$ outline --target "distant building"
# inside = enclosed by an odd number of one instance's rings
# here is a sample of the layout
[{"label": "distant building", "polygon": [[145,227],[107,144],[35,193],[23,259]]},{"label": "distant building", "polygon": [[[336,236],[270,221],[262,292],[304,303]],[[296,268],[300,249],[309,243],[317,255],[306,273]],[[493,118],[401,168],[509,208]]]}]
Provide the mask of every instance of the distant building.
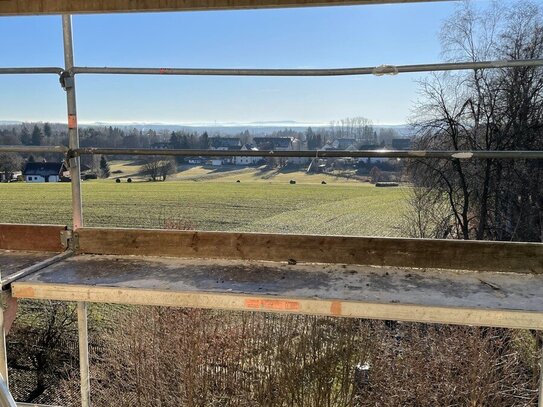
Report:
[{"label": "distant building", "polygon": [[[235,151],[239,151],[241,148],[241,140],[238,138],[218,137],[214,137],[209,139],[210,150]],[[218,166],[224,164],[235,164],[235,157],[225,157],[221,159],[212,159],[212,166]]]},{"label": "distant building", "polygon": [[293,139],[290,137],[255,137],[253,140],[256,146],[260,150],[283,151],[293,151]]},{"label": "distant building", "polygon": [[64,174],[67,170],[63,162],[34,162],[32,163],[27,163],[23,171],[24,180],[27,182],[59,182],[63,178]]},{"label": "distant building", "polygon": [[151,149],[163,150],[172,148],[171,147],[171,143],[167,142],[156,142],[151,144]]},{"label": "distant building", "polygon": [[215,137],[209,139],[210,150],[241,150],[241,140],[238,138]]},{"label": "distant building", "polygon": [[[252,156],[237,156],[233,159],[235,159],[234,163],[237,165],[254,165],[258,163],[258,162],[262,160],[262,157]],[[258,151],[258,148],[252,144],[244,144],[241,148],[240,152],[247,151]]]},{"label": "distant building", "polygon": [[397,150],[409,150],[411,147],[411,139],[409,138],[396,138],[392,140],[392,149]]},{"label": "distant building", "polygon": [[189,157],[187,160],[189,164],[196,165],[201,165],[205,163],[205,160],[200,157]]},{"label": "distant building", "polygon": [[356,150],[356,146],[357,142],[356,139],[352,138],[341,138],[334,140],[331,145],[333,149],[342,150]]}]

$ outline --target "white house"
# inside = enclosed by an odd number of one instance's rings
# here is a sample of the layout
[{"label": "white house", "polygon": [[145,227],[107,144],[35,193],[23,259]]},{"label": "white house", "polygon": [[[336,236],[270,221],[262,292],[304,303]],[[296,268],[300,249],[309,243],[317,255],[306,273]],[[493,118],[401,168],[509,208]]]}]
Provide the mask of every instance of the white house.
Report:
[{"label": "white house", "polygon": [[34,162],[32,163],[27,163],[23,172],[25,182],[59,182],[67,170],[63,162]]},{"label": "white house", "polygon": [[[252,156],[237,156],[233,159],[235,160],[235,165],[254,165],[258,163],[258,162],[262,160],[262,157]],[[241,148],[240,152],[245,151],[258,151],[257,147],[251,144],[244,144]]]},{"label": "white house", "polygon": [[[241,142],[239,138],[218,137],[214,137],[209,139],[210,150],[233,151],[239,151],[241,147]],[[212,160],[212,166],[219,166],[225,164],[235,164],[234,157],[225,157],[220,159],[218,158]]]}]

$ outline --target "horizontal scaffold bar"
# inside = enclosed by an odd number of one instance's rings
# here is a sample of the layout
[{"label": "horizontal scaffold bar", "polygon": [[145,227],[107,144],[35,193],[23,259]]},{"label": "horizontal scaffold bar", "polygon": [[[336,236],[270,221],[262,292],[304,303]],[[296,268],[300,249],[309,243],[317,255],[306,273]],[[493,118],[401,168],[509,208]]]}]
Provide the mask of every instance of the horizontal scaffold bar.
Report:
[{"label": "horizontal scaffold bar", "polygon": [[70,157],[84,155],[140,155],[145,156],[226,157],[244,157],[248,156],[259,157],[296,157],[319,158],[405,158],[428,159],[442,158],[447,159],[543,159],[543,151],[500,151],[484,150],[464,151],[448,150],[450,151],[424,150],[310,150],[286,151],[262,150],[255,151],[251,150],[244,151],[238,150],[210,150],[176,149],[125,148],[111,148],[89,147],[70,149],[64,146],[0,146],[0,153],[65,153]]},{"label": "horizontal scaffold bar", "polygon": [[0,68],[0,74],[56,74],[60,75],[64,71],[63,68],[57,67],[16,67],[12,68]]},{"label": "horizontal scaffold bar", "polygon": [[67,153],[69,149],[64,146],[37,146],[15,145],[0,145],[0,153],[63,153],[63,154]]},{"label": "horizontal scaffold bar", "polygon": [[181,75],[204,76],[338,76],[361,75],[393,75],[401,73],[409,73],[443,71],[475,69],[523,67],[530,66],[543,66],[543,59],[532,59],[528,60],[512,60],[444,63],[409,65],[385,65],[369,67],[341,68],[307,69],[251,69],[235,68],[231,69],[189,68],[144,68],[122,67],[74,67],[71,73],[78,74],[123,74],[146,75]]},{"label": "horizontal scaffold bar", "polygon": [[543,159],[543,151],[430,151],[426,150],[420,151],[409,150],[405,151],[393,150],[358,150],[354,151],[340,150],[317,150],[282,151],[264,150],[257,151],[249,150],[245,151],[235,150],[191,150],[169,149],[123,149],[86,147],[72,150],[75,155],[141,155],[219,157],[238,157],[242,156],[265,157],[296,157],[319,158],[339,158],[343,157],[364,158],[380,157],[385,158],[426,158],[469,159],[473,158],[484,159]]},{"label": "horizontal scaffold bar", "polygon": [[[69,71],[72,75],[81,74],[137,75],[167,75],[190,76],[273,76],[298,77],[375,75],[379,76],[388,75],[395,75],[401,73],[411,73],[445,71],[477,69],[487,69],[521,67],[538,67],[543,66],[543,59],[531,59],[527,60],[506,60],[471,62],[459,62],[409,65],[385,65],[368,67],[338,68],[280,69],[238,68],[151,68],[125,67],[75,67]],[[62,74],[64,70],[58,67],[17,67],[13,68],[0,68],[0,74]]]}]

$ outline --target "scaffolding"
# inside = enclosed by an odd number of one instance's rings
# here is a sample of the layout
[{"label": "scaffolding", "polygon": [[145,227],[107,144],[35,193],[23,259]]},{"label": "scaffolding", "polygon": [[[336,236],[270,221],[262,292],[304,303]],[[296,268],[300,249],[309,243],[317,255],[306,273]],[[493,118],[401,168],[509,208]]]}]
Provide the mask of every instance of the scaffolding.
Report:
[{"label": "scaffolding", "polygon": [[[0,146],[0,152],[59,153],[64,155],[71,176],[72,222],[71,226],[21,225],[0,225],[0,259],[3,298],[45,299],[76,302],[79,338],[81,406],[91,406],[90,390],[87,319],[87,303],[96,302],[270,312],[543,330],[543,244],[524,243],[269,234],[96,228],[85,227],[82,206],[80,160],[81,155],[145,155],[223,157],[240,156],[240,151],[117,149],[79,146],[76,101],[76,77],[83,74],[258,76],[309,76],[380,75],[471,69],[497,69],[543,65],[543,60],[492,61],[328,69],[232,69],[79,67],[74,64],[71,15],[62,14],[65,67],[30,67],[0,68],[0,74],[57,74],[67,97],[68,146]],[[254,8],[354,4],[403,3],[407,0],[263,0],[257,1],[235,0],[148,2],[55,1],[43,0],[37,2],[7,0],[0,3],[0,15],[61,13]],[[244,156],[273,157],[374,157],[461,160],[484,159],[543,159],[543,151],[243,151]],[[0,312],[0,372],[5,383],[0,380],[0,406],[14,406],[8,390],[8,376],[4,329],[5,315]],[[543,407],[543,383],[540,388],[539,406]],[[118,259],[124,259],[123,268],[116,265]],[[240,269],[252,272],[249,279]],[[319,289],[308,283],[317,280]],[[372,287],[366,284],[371,275]],[[145,278],[151,273],[154,281]]]}]

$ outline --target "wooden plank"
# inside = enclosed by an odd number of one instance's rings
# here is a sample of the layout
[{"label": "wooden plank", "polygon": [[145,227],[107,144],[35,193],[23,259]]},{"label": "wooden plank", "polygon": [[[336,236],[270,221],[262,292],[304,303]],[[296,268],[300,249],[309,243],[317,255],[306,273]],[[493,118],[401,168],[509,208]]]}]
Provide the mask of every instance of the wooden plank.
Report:
[{"label": "wooden plank", "polygon": [[61,241],[61,232],[67,229],[66,226],[56,225],[37,225],[15,224],[0,224],[0,249],[11,250],[45,251],[50,252],[60,252],[64,250]]},{"label": "wooden plank", "polygon": [[358,264],[367,265],[424,268],[434,268],[531,273],[543,274],[543,244],[531,243],[443,240],[407,239],[362,237],[299,235],[159,230],[81,228],[76,233],[79,253],[129,255],[186,257],[279,261],[293,260],[298,262]]},{"label": "wooden plank", "polygon": [[230,260],[189,259],[128,256],[80,255],[55,264],[13,283],[13,296],[24,298],[148,305],[291,313],[435,323],[489,326],[530,329],[543,329],[543,275],[442,270],[427,270],[351,265],[300,264],[292,265],[283,263]]},{"label": "wooden plank", "polygon": [[0,15],[22,15],[94,13],[135,12],[178,11],[205,10],[238,9],[249,9],[289,7],[335,6],[346,5],[365,5],[447,1],[445,0],[136,0],[11,0],[0,0]]},{"label": "wooden plank", "polygon": [[351,301],[327,300],[315,300],[304,298],[279,297],[272,299],[263,296],[178,292],[163,290],[146,290],[130,288],[98,287],[71,285],[67,286],[42,284],[13,283],[13,295],[18,298],[59,300],[64,301],[83,301],[90,302],[194,308],[283,313],[400,321],[509,328],[543,330],[543,313],[508,310],[504,311],[488,309],[450,308],[430,307],[413,305],[360,303]]}]

